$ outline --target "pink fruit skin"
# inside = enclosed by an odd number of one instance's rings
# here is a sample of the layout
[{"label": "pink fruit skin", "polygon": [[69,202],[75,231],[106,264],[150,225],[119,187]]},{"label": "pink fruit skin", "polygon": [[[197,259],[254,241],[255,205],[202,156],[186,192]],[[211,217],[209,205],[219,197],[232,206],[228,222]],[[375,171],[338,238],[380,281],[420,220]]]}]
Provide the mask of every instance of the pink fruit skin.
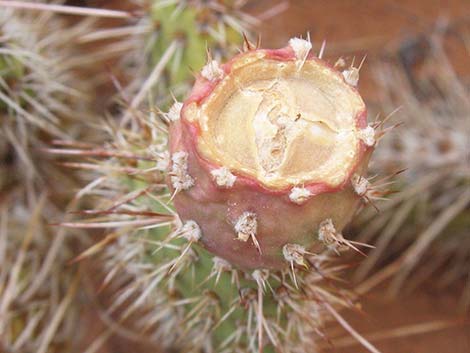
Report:
[{"label": "pink fruit skin", "polygon": [[[192,220],[198,223],[202,231],[201,244],[210,252],[225,259],[237,267],[245,269],[265,268],[270,269],[280,269],[289,265],[283,257],[282,249],[285,244],[292,243],[299,244],[311,249],[319,243],[317,236],[319,224],[327,218],[331,218],[337,230],[341,230],[352,219],[361,198],[353,190],[350,179],[354,173],[362,174],[366,167],[373,148],[367,146],[361,141],[358,161],[341,186],[334,187],[321,183],[304,185],[314,195],[301,205],[293,203],[289,198],[290,188],[285,190],[269,190],[252,178],[234,173],[238,177],[232,188],[220,188],[215,182],[209,172],[220,167],[203,158],[197,150],[198,126],[184,118],[188,104],[195,102],[199,104],[211,93],[217,82],[210,82],[198,76],[192,92],[184,105],[180,119],[170,125],[170,153],[181,151],[188,152],[188,172],[196,183],[190,189],[179,191],[174,198],[175,208],[183,221]],[[247,242],[238,241],[234,226],[240,216],[247,211],[256,213],[258,225],[256,237],[260,245],[261,254],[250,238]],[[263,51],[267,56],[279,60],[294,60],[295,56],[291,48],[287,47],[283,49]],[[356,118],[357,127],[366,127],[366,111],[362,111]],[[231,64],[236,57],[232,61],[222,66],[227,75],[230,71]]]}]

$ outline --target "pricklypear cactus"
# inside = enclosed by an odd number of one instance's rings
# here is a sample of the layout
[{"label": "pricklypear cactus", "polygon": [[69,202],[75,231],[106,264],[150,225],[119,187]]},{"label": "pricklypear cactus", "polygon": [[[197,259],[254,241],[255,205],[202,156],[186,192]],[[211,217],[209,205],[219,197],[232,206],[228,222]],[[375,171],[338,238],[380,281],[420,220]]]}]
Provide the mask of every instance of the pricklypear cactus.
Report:
[{"label": "pricklypear cactus", "polygon": [[175,102],[169,111],[160,117],[152,114],[137,124],[127,121],[116,133],[104,149],[86,148],[79,154],[96,157],[111,156],[93,163],[75,163],[71,166],[103,171],[101,178],[95,175],[85,191],[95,198],[95,209],[84,212],[92,217],[88,220],[62,224],[69,227],[114,228],[104,239],[83,254],[81,259],[102,250],[105,272],[102,288],[108,288],[109,310],[128,329],[144,334],[164,348],[192,352],[315,352],[324,322],[339,317],[338,308],[350,305],[354,298],[334,285],[336,274],[343,267],[333,264],[337,254],[350,247],[358,251],[356,244],[344,238],[341,231],[367,193],[363,175],[375,143],[375,130],[367,125],[365,104],[356,90],[358,71],[352,67],[341,73],[311,53],[311,42],[294,37],[286,48],[275,50],[254,49],[248,42],[245,51],[223,65],[210,58],[197,77],[192,93],[184,103]]}]

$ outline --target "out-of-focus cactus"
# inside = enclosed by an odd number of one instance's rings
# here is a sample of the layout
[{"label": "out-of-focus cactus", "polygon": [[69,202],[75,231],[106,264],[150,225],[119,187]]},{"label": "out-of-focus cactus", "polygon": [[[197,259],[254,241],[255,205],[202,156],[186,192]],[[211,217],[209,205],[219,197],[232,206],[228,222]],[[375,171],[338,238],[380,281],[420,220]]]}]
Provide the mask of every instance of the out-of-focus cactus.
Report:
[{"label": "out-of-focus cactus", "polygon": [[[468,82],[458,77],[444,51],[441,39],[436,37],[417,40],[413,46],[428,49],[418,57],[422,63],[417,70],[406,60],[402,68],[393,63],[383,63],[375,67],[385,110],[403,106],[401,110],[392,116],[390,120],[403,123],[404,127],[396,134],[391,134],[384,138],[380,149],[371,163],[376,172],[389,174],[395,170],[407,168],[396,181],[397,191],[390,200],[379,206],[381,213],[365,212],[359,226],[362,231],[360,241],[369,241],[379,234],[375,248],[359,269],[358,278],[364,278],[378,262],[382,264],[385,259],[390,259],[391,254],[402,254],[384,271],[396,274],[391,286],[395,293],[407,282],[414,286],[432,276],[434,283],[445,285],[467,278],[470,261],[469,222],[470,142],[470,103]],[[470,292],[468,288],[464,300],[470,305]],[[407,280],[412,273],[414,280]],[[434,274],[440,273],[439,280]],[[406,55],[405,48],[400,52]],[[406,50],[410,51],[409,44]]]},{"label": "out-of-focus cactus", "polygon": [[17,181],[29,185],[30,191],[35,191],[32,185],[56,178],[66,181],[57,168],[51,168],[40,148],[46,147],[46,142],[53,138],[62,139],[68,136],[79,137],[79,127],[72,124],[73,121],[83,121],[86,109],[86,95],[82,93],[84,84],[72,70],[77,68],[78,55],[71,41],[87,28],[79,25],[66,28],[64,21],[49,13],[34,14],[23,11],[2,8],[0,15],[0,117],[1,121],[0,134],[2,153],[7,155],[11,161],[12,172],[2,171],[8,176],[9,182]]},{"label": "out-of-focus cactus", "polygon": [[75,70],[81,58],[74,44],[77,37],[87,30],[87,25],[81,24],[71,25],[52,13],[33,13],[2,7],[0,11],[0,352],[62,352],[69,349],[74,330],[78,322],[70,304],[77,290],[77,286],[72,267],[67,267],[66,263],[72,256],[68,245],[72,238],[65,239],[66,230],[50,227],[50,222],[62,219],[73,189],[77,187],[69,173],[65,173],[42,149],[53,139],[79,138],[86,129],[83,116],[88,116],[86,95],[80,92],[85,82],[78,80]]},{"label": "out-of-focus cactus", "polygon": [[311,43],[294,37],[287,48],[276,50],[255,49],[247,42],[245,51],[222,66],[211,57],[199,74],[191,94],[184,104],[175,101],[168,113],[135,116],[116,129],[105,147],[84,149],[78,154],[113,157],[69,165],[101,171],[101,176],[94,175],[87,192],[96,196],[95,209],[84,212],[92,218],[75,222],[63,222],[67,227],[115,229],[81,256],[87,257],[103,249],[106,272],[103,285],[115,290],[108,313],[115,314],[123,325],[141,335],[145,334],[164,348],[192,352],[315,352],[324,322],[339,317],[338,308],[352,304],[352,297],[335,284],[336,273],[343,267],[333,263],[337,254],[348,248],[357,250],[357,244],[344,238],[340,230],[349,222],[361,200],[367,199],[368,189],[364,176],[369,156],[375,145],[375,128],[367,125],[365,106],[356,89],[358,70],[352,67],[341,73],[310,53]]},{"label": "out-of-focus cactus", "polygon": [[254,18],[240,11],[240,5],[235,1],[230,0],[218,1],[205,1],[197,0],[170,2],[158,0],[152,0],[150,14],[155,30],[153,37],[154,41],[151,48],[151,60],[154,64],[162,57],[163,53],[171,47],[172,43],[177,43],[177,48],[175,54],[164,70],[163,79],[158,82],[166,96],[169,89],[177,89],[177,85],[187,85],[193,74],[201,69],[205,63],[206,54],[208,50],[216,60],[220,60],[234,53],[241,43],[241,35],[244,31],[247,36],[249,31],[257,22]]},{"label": "out-of-focus cactus", "polygon": [[[62,237],[47,225],[47,216],[54,213],[47,204],[46,195],[42,196],[32,204],[31,208],[26,208],[17,194],[5,196],[0,202],[0,351],[13,353],[28,352],[45,353],[71,351],[74,341],[75,331],[79,321],[77,317],[78,311],[70,308],[79,288],[77,278],[70,269],[64,269],[65,263],[72,255],[57,237]],[[61,248],[57,254],[57,247]]]},{"label": "out-of-focus cactus", "polygon": [[136,15],[136,23],[131,22],[115,28],[103,27],[82,37],[83,42],[93,42],[105,39],[110,41],[109,45],[99,47],[96,56],[113,59],[120,64],[111,68],[113,73],[121,73],[131,83],[126,86],[126,94],[133,94],[133,99],[127,103],[133,111],[138,109],[150,95],[161,106],[171,105],[171,95],[180,97],[187,93],[194,73],[200,70],[204,64],[207,52],[210,52],[214,59],[220,60],[234,54],[242,42],[242,34],[249,36],[252,29],[259,21],[242,11],[243,2],[227,0],[222,1],[180,0],[176,1],[156,0],[132,1]]}]

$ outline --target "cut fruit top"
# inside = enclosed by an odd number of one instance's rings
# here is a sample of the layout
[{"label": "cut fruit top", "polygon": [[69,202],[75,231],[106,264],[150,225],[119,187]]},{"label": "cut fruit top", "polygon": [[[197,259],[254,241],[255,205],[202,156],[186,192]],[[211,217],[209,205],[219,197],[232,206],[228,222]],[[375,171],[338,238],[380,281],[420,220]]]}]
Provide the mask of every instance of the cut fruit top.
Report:
[{"label": "cut fruit top", "polygon": [[349,175],[360,157],[359,128],[357,120],[365,111],[365,105],[357,91],[345,82],[341,75],[318,59],[310,59],[303,62],[271,56],[268,51],[257,50],[240,56],[230,63],[230,72],[218,82],[214,89],[200,104],[190,103],[184,114],[185,119],[198,124],[200,129],[197,146],[202,156],[215,164],[226,167],[235,173],[239,173],[255,179],[264,186],[271,189],[281,189],[300,184],[324,183],[333,187],[341,185]]}]

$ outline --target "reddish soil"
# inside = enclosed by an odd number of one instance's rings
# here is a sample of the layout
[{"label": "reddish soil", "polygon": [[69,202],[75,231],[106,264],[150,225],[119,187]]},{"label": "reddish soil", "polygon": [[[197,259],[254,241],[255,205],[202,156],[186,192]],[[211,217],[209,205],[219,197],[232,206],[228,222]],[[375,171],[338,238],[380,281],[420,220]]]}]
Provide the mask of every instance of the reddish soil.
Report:
[{"label": "reddish soil", "polygon": [[[309,33],[317,52],[325,39],[326,41],[325,57],[334,62],[340,56],[351,60],[355,55],[357,63],[367,54],[367,60],[361,72],[359,90],[371,100],[376,99],[375,88],[370,70],[371,63],[381,57],[393,54],[404,41],[423,34],[428,34],[435,30],[437,24],[448,23],[449,28],[446,46],[447,50],[453,58],[458,72],[470,74],[470,69],[468,65],[470,45],[470,2],[466,0],[338,0],[290,0],[290,5],[283,13],[264,22],[259,30],[264,47],[283,47],[292,36],[305,36]],[[260,1],[249,1],[247,6],[252,14],[261,14],[284,0],[264,0]]]},{"label": "reddish soil", "polygon": [[[363,306],[362,313],[351,312],[344,315],[352,326],[378,348],[381,353],[466,353],[470,352],[470,319],[457,309],[457,302],[458,296],[452,292],[441,292],[422,289],[419,292],[393,299],[388,298],[385,291],[377,291],[363,298],[361,302]],[[337,343],[337,346],[329,350],[328,353],[364,353],[369,352],[360,345],[342,329],[340,337],[346,337],[345,340],[332,341]],[[380,333],[388,338],[373,338]],[[400,329],[400,333],[393,335],[395,329]]]}]

